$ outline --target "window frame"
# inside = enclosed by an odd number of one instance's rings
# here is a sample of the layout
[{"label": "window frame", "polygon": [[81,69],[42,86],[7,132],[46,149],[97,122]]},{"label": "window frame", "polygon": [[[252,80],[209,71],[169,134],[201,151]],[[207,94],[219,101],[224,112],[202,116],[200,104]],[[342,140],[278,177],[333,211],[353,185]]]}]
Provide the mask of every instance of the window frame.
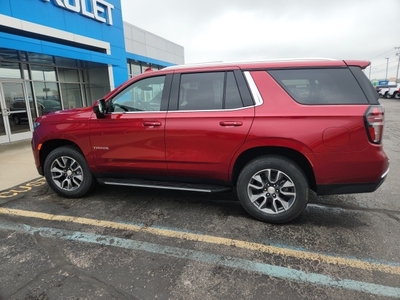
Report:
[{"label": "window frame", "polygon": [[[369,103],[364,91],[351,70],[347,67],[326,67],[322,68],[307,68],[273,69],[265,70],[275,81],[278,85],[282,87],[289,96],[296,102],[302,105],[314,106],[317,105],[368,105]],[[349,86],[340,83],[337,79],[343,80],[344,76],[337,76],[334,73],[328,74],[337,88],[339,94],[340,93],[344,96],[353,95],[353,96],[357,95],[361,101],[342,101],[348,98],[339,98],[342,100],[336,101],[330,101],[328,96],[332,97],[333,93],[327,93],[324,101],[312,102],[313,98],[319,99],[319,97],[324,97],[323,94],[312,94],[311,92],[321,91],[321,87],[328,87],[329,92],[332,90],[332,86],[327,85],[322,78],[318,78],[315,74],[310,73],[309,75],[302,78],[293,76],[294,71],[326,71],[329,70],[341,70],[347,73],[348,77],[345,79],[351,79],[352,81],[351,90],[346,90]],[[307,97],[303,97],[304,101],[299,94],[291,90],[289,86],[283,83],[284,80],[290,80],[288,79],[295,80],[306,79],[310,81],[309,93]],[[284,78],[277,72],[289,72],[290,76],[288,78]],[[356,99],[352,97],[348,99]],[[350,82],[345,80],[344,80],[346,82]]]},{"label": "window frame", "polygon": [[[116,94],[111,97],[107,102],[107,113],[113,114],[134,113],[152,113],[165,112],[167,111],[169,94],[170,92],[172,77],[172,75],[168,74],[156,74],[158,75],[141,78],[135,81],[128,85],[123,89]],[[157,77],[164,77],[164,84],[163,89],[161,93],[160,108],[159,110],[142,110],[122,111],[112,111],[112,105],[115,100],[129,89],[132,89],[134,85],[144,80],[148,80]]]},{"label": "window frame", "polygon": [[[246,81],[243,74],[242,70],[238,69],[224,69],[212,71],[208,70],[203,71],[191,72],[185,72],[175,73],[172,79],[171,86],[170,99],[168,105],[168,111],[178,112],[199,111],[229,111],[233,110],[244,109],[250,106],[254,106],[255,104],[250,92]],[[181,80],[183,75],[190,74],[204,74],[206,73],[224,73],[223,84],[223,107],[219,109],[211,109],[179,110],[179,101]],[[231,72],[235,81],[241,100],[243,106],[236,108],[225,108],[225,102],[228,72]]]}]

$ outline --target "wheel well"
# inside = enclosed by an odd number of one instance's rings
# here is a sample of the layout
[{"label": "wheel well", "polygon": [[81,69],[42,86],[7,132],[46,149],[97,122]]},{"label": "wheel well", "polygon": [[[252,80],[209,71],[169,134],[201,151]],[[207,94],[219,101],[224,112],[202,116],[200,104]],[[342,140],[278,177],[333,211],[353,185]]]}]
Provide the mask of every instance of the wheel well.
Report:
[{"label": "wheel well", "polygon": [[299,152],[292,149],[281,147],[260,147],[256,148],[250,149],[241,154],[236,161],[233,170],[232,179],[233,185],[235,185],[241,171],[246,164],[251,161],[259,157],[265,156],[272,155],[282,156],[290,159],[300,167],[306,176],[308,182],[311,189],[316,190],[316,182],[313,170],[309,162],[304,155]]},{"label": "wheel well", "polygon": [[43,168],[45,160],[49,153],[53,151],[53,150],[62,146],[71,146],[75,148],[77,150],[82,153],[82,152],[78,146],[74,143],[68,140],[64,140],[59,139],[55,140],[52,140],[45,142],[42,146],[40,150],[40,162],[41,168]]}]

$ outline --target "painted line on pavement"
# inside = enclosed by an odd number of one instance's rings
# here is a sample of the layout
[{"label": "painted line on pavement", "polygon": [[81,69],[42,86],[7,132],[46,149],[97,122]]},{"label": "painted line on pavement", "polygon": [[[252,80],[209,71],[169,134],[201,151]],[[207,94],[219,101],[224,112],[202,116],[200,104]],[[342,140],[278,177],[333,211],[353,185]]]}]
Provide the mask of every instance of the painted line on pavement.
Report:
[{"label": "painted line on pavement", "polygon": [[0,199],[6,199],[14,197],[22,193],[25,193],[29,191],[34,187],[38,187],[45,184],[46,182],[45,178],[44,177],[40,177],[40,178],[34,180],[18,186],[16,186],[12,188],[1,191],[0,192]]},{"label": "painted line on pavement", "polygon": [[80,232],[75,232],[67,230],[42,227],[39,228],[26,225],[7,224],[3,223],[0,228],[30,234],[39,234],[44,237],[95,244],[103,245],[163,255],[180,259],[186,259],[207,264],[213,264],[222,266],[251,272],[255,272],[282,279],[286,279],[298,282],[344,289],[382,296],[391,297],[400,297],[400,288],[359,281],[348,279],[340,279],[335,277],[314,273],[309,273],[294,269],[256,262],[249,260],[192,250],[162,245],[158,244],[119,238],[111,236]]},{"label": "painted line on pavement", "polygon": [[334,265],[339,265],[372,271],[377,271],[390,274],[400,275],[400,266],[396,264],[372,262],[359,259],[346,258],[312,252],[298,250],[256,243],[233,239],[174,230],[170,229],[151,227],[146,227],[142,225],[138,225],[108,221],[86,218],[71,216],[59,215],[15,209],[5,208],[0,208],[0,214],[41,219],[44,220],[65,222],[109,228],[120,230],[126,230],[136,232],[142,232],[165,237],[183,239],[194,241],[227,246],[233,246],[239,248],[282,256],[294,257],[294,258],[311,260]]}]

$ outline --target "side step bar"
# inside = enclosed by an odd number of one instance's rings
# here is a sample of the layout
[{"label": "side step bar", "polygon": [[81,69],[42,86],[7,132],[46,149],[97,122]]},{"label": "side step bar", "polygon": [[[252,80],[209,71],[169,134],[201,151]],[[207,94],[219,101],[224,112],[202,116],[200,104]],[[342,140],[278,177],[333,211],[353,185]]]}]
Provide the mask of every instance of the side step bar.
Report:
[{"label": "side step bar", "polygon": [[189,191],[210,193],[230,191],[233,188],[225,186],[213,185],[190,183],[170,182],[156,181],[137,179],[131,179],[109,178],[97,178],[97,181],[102,184],[109,185],[125,186],[140,187],[148,188],[165,189],[174,190]]}]

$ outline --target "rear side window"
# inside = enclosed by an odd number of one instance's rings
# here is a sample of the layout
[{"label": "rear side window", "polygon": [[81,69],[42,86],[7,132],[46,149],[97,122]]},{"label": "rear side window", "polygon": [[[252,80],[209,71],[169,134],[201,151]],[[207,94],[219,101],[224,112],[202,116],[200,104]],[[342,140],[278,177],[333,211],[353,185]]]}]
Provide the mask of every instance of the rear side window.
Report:
[{"label": "rear side window", "polygon": [[327,104],[368,104],[368,101],[356,79],[348,68],[341,68],[339,69],[299,69],[271,70],[267,72],[287,91],[294,100],[302,104],[314,105]]},{"label": "rear side window", "polygon": [[179,89],[179,101],[178,110],[210,110],[231,109],[243,107],[243,104],[236,80],[233,72],[212,72],[210,73],[204,73],[182,74]]}]

